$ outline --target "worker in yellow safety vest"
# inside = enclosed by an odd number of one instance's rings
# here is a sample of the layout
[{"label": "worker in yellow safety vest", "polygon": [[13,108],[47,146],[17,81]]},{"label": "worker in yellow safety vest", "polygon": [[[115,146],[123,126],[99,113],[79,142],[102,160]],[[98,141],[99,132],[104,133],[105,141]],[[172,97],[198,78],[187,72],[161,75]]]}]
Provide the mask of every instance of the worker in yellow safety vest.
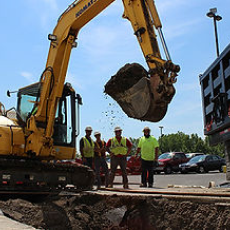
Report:
[{"label": "worker in yellow safety vest", "polygon": [[91,137],[90,138],[92,132],[92,128],[91,126],[87,126],[85,129],[86,134],[85,136],[81,138],[80,143],[80,151],[82,158],[83,164],[88,166],[92,168],[93,163],[94,151],[94,142]]},{"label": "worker in yellow safety vest", "polygon": [[126,168],[127,162],[126,157],[130,154],[132,146],[132,143],[126,138],[121,136],[123,130],[119,127],[115,127],[114,131],[116,136],[110,139],[109,140],[106,145],[107,150],[110,154],[111,160],[111,169],[109,181],[109,186],[107,187],[113,187],[113,183],[115,175],[118,165],[120,166],[122,174],[123,180],[123,187],[128,190],[128,180]]},{"label": "worker in yellow safety vest", "polygon": [[159,145],[158,142],[154,136],[150,135],[150,131],[151,131],[149,127],[145,127],[143,130],[144,134],[144,136],[140,138],[138,145],[138,147],[136,153],[136,157],[141,151],[141,164],[142,172],[141,179],[141,183],[140,187],[147,187],[147,171],[148,173],[148,187],[152,187],[153,186],[154,178],[154,169],[156,165],[156,162],[158,158]]}]

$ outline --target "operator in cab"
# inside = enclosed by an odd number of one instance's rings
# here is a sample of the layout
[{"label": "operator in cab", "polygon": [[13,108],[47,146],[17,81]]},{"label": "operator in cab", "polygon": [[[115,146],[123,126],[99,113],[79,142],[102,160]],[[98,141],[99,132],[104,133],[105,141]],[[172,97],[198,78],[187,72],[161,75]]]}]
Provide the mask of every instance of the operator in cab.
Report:
[{"label": "operator in cab", "polygon": [[158,157],[159,148],[159,144],[156,138],[150,134],[151,131],[149,127],[145,127],[143,130],[144,134],[144,136],[140,138],[138,145],[138,147],[136,153],[136,157],[141,151],[141,164],[142,172],[141,179],[141,183],[140,187],[147,187],[147,171],[148,173],[148,187],[151,188],[153,187],[154,179],[154,168],[156,164]]},{"label": "operator in cab", "polygon": [[82,158],[83,164],[91,168],[92,168],[93,164],[94,150],[94,142],[91,137],[92,131],[93,131],[91,126],[87,126],[85,129],[85,133],[86,133],[85,137],[82,137],[80,141],[80,151]]}]

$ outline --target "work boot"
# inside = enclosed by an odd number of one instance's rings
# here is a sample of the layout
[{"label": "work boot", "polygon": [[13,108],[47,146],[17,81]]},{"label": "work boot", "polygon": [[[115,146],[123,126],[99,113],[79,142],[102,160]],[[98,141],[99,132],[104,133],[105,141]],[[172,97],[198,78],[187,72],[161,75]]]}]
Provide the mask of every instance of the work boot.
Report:
[{"label": "work boot", "polygon": [[115,176],[114,174],[110,174],[110,177],[108,183],[107,181],[108,185],[108,188],[113,188],[113,183]]},{"label": "work boot", "polygon": [[152,188],[154,186],[151,184],[149,184],[148,188]]},{"label": "work boot", "polygon": [[129,189],[128,183],[127,183],[123,185],[124,190],[125,189]]},{"label": "work boot", "polygon": [[142,184],[144,183],[140,184],[140,187],[147,187],[147,184]]}]

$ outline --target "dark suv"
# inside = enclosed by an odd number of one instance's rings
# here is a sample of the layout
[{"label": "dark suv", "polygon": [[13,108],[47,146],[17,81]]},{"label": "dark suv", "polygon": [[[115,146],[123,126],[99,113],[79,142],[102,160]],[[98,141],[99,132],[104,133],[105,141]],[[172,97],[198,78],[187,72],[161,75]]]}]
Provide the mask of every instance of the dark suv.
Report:
[{"label": "dark suv", "polygon": [[158,165],[156,168],[156,172],[165,172],[165,174],[171,174],[172,172],[176,172],[180,171],[179,165],[183,163],[185,163],[189,160],[183,152],[167,152],[169,153],[164,153],[159,156],[158,161]]}]

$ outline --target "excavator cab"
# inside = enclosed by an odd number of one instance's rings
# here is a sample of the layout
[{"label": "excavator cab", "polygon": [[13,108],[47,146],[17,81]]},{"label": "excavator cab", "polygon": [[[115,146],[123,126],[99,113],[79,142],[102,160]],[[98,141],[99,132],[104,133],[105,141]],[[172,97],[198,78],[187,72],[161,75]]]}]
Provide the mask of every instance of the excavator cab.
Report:
[{"label": "excavator cab", "polygon": [[[75,148],[76,144],[76,137],[79,133],[79,105],[82,104],[82,100],[79,94],[75,94],[75,92],[70,83],[66,83],[64,87],[62,96],[59,100],[55,116],[53,137],[54,145],[58,146],[62,146],[71,147]],[[32,115],[36,114],[36,105],[40,97],[40,93],[41,83],[37,83],[33,84],[20,89],[19,89],[18,93],[17,116],[19,122],[24,126],[26,126],[27,119]],[[41,122],[38,125],[38,127],[45,127],[45,124]]]}]

